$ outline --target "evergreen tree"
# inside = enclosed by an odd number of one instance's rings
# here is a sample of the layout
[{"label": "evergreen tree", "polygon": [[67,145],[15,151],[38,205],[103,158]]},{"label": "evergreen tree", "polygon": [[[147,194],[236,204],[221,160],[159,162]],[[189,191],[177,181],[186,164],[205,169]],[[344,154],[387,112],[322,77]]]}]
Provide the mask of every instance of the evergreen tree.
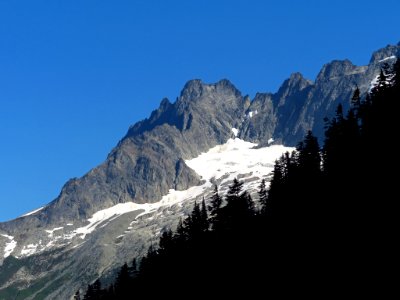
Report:
[{"label": "evergreen tree", "polygon": [[312,176],[313,178],[308,178],[308,180],[313,179],[314,177],[319,175],[321,170],[321,161],[320,150],[317,138],[313,136],[312,132],[308,131],[304,140],[305,141],[300,143],[297,149],[298,153],[298,163],[303,175],[308,176]]},{"label": "evergreen tree", "polygon": [[180,243],[186,240],[187,238],[187,231],[182,220],[182,218],[180,218],[178,222],[177,228],[173,238],[174,238],[175,243]]},{"label": "evergreen tree", "polygon": [[129,269],[127,263],[125,263],[121,268],[119,272],[115,281],[115,287],[114,285],[115,292],[117,299],[128,299],[129,294],[130,282],[130,278]]},{"label": "evergreen tree", "polygon": [[229,186],[229,190],[228,190],[226,198],[227,202],[228,202],[231,200],[237,199],[242,191],[243,186],[243,182],[241,182],[236,178],[234,178],[232,185]]},{"label": "evergreen tree", "polygon": [[166,229],[162,234],[160,238],[159,245],[160,250],[158,251],[167,251],[171,249],[173,244],[173,234],[171,230],[170,229]]},{"label": "evergreen tree", "polygon": [[358,86],[356,86],[356,88],[351,99],[351,103],[353,108],[354,108],[354,112],[356,116],[358,116],[361,105],[361,94]]},{"label": "evergreen tree", "polygon": [[253,202],[250,196],[247,192],[242,192],[243,184],[244,183],[235,178],[232,183],[229,187],[226,197],[226,206],[222,208],[220,212],[221,216],[220,218],[224,229],[230,231],[243,231],[246,227],[251,217],[254,213],[253,206]]},{"label": "evergreen tree", "polygon": [[352,104],[355,105],[359,106],[361,104],[361,100],[360,91],[358,86],[356,86],[356,88],[353,93],[353,95],[351,99]]},{"label": "evergreen tree", "polygon": [[343,107],[341,103],[339,103],[336,110],[336,119],[339,123],[340,122],[343,120]]},{"label": "evergreen tree", "polygon": [[210,206],[208,206],[209,212],[210,210],[210,215],[211,219],[214,219],[218,213],[218,211],[220,208],[222,204],[222,199],[219,194],[217,185],[214,185],[214,192],[211,198],[210,202]]},{"label": "evergreen tree", "polygon": [[259,199],[261,207],[261,212],[264,213],[265,213],[267,205],[268,196],[266,186],[265,179],[262,179],[261,183],[259,187],[258,196],[259,194]]},{"label": "evergreen tree", "polygon": [[201,207],[201,212],[200,216],[201,220],[201,229],[203,232],[207,232],[209,230],[209,226],[208,215],[206,206],[204,197],[203,196]]},{"label": "evergreen tree", "polygon": [[187,231],[187,237],[191,240],[196,237],[197,237],[202,233],[202,229],[201,212],[199,204],[195,201],[194,207],[192,212],[190,216],[188,216],[184,222],[184,225]]},{"label": "evergreen tree", "polygon": [[[376,88],[377,88],[379,92],[381,92],[387,89],[388,85],[387,81],[388,81],[387,77],[384,72],[382,68],[378,77],[378,82]],[[376,89],[375,92],[376,94]]]},{"label": "evergreen tree", "polygon": [[137,270],[137,260],[135,257],[132,262],[131,270],[134,272],[138,271]]}]

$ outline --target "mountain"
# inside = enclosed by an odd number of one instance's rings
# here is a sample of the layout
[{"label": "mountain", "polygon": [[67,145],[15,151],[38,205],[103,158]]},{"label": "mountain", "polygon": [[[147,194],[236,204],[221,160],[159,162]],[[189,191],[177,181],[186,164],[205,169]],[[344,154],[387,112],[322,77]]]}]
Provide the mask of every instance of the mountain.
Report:
[{"label": "mountain", "polygon": [[152,112],[149,118],[134,124],[108,156],[105,162],[90,171],[81,178],[72,179],[65,184],[57,198],[44,207],[31,213],[8,222],[0,223],[0,273],[0,299],[69,299],[77,289],[81,289],[98,277],[106,281],[112,277],[116,268],[124,263],[144,254],[150,244],[155,244],[161,231],[169,227],[174,228],[180,218],[191,210],[194,202],[210,195],[213,184],[218,184],[223,193],[234,176],[245,182],[247,188],[254,191],[262,177],[268,180],[275,159],[299,141],[310,128],[322,140],[323,118],[332,116],[339,102],[348,109],[351,96],[356,86],[365,94],[385,64],[393,63],[396,56],[400,56],[400,44],[394,46],[390,45],[373,53],[370,63],[366,66],[355,66],[349,60],[333,61],[323,66],[314,82],[304,78],[300,73],[293,73],[282,85],[276,93],[257,93],[253,100],[243,95],[229,80],[222,80],[214,84],[206,84],[199,80],[191,80],[186,84],[177,100],[173,104],[167,99],[162,100],[158,109]]}]

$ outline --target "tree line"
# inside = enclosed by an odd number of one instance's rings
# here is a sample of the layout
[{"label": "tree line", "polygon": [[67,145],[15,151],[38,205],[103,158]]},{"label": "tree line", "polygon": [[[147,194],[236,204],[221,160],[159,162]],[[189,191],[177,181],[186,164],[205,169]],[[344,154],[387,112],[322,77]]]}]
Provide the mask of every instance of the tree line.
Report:
[{"label": "tree line", "polygon": [[268,191],[264,179],[260,184],[258,194],[259,208],[255,207],[253,199],[247,191],[243,190],[243,183],[236,179],[231,184],[226,195],[222,198],[216,185],[210,201],[196,202],[190,215],[180,221],[175,231],[165,230],[160,238],[158,247],[150,247],[146,256],[121,267],[114,283],[104,288],[99,280],[89,285],[84,295],[75,294],[75,299],[132,299],[142,296],[171,296],[188,298],[238,295],[244,293],[249,297],[261,294],[266,297],[278,294],[282,296],[289,295],[348,296],[365,290],[370,292],[382,282],[389,284],[394,281],[388,270],[395,271],[394,257],[397,232],[397,193],[395,181],[398,162],[393,145],[398,133],[395,125],[400,98],[400,59],[390,68],[384,68],[378,77],[377,83],[365,97],[361,98],[360,91],[357,86],[352,97],[350,109],[345,113],[341,104],[337,108],[335,117],[326,121],[325,139],[322,148],[312,133],[308,132],[304,139],[292,153],[286,153],[276,161]]}]

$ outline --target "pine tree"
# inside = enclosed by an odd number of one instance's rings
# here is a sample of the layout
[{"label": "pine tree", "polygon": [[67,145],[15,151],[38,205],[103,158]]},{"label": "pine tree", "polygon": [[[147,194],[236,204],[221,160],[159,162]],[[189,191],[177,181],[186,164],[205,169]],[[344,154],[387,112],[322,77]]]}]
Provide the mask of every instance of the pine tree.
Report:
[{"label": "pine tree", "polygon": [[191,219],[193,223],[195,223],[196,226],[200,226],[201,220],[201,212],[200,205],[199,205],[196,200],[194,206],[192,213],[191,214]]},{"label": "pine tree", "polygon": [[246,191],[245,191],[242,196],[243,197],[244,197],[246,205],[246,215],[250,218],[254,216],[255,211],[254,202],[250,194]]},{"label": "pine tree", "polygon": [[185,228],[187,232],[187,238],[191,240],[196,237],[200,235],[202,231],[201,228],[201,213],[199,204],[195,201],[195,202],[191,215],[190,215],[185,219],[184,224]]},{"label": "pine tree", "polygon": [[361,104],[360,102],[361,98],[360,95],[360,91],[358,85],[357,85],[355,90],[354,91],[353,95],[351,99],[352,104],[355,105],[359,106]]},{"label": "pine tree", "polygon": [[229,186],[229,189],[227,193],[227,198],[226,196],[227,201],[232,200],[230,199],[235,199],[239,196],[242,191],[243,186],[243,182],[238,182],[240,181],[236,178],[234,178],[232,185]]},{"label": "pine tree", "polygon": [[208,210],[210,211],[210,215],[211,219],[214,219],[216,216],[222,204],[222,199],[219,194],[217,185],[214,185],[214,192],[211,198],[210,202],[210,206],[208,206]]},{"label": "pine tree", "polygon": [[337,122],[341,122],[343,119],[343,107],[341,103],[339,103],[336,110],[336,118]]},{"label": "pine tree", "polygon": [[358,86],[356,86],[356,88],[351,99],[352,109],[353,107],[355,116],[357,116],[359,115],[359,111],[361,106],[361,98],[360,91]]},{"label": "pine tree", "polygon": [[174,238],[175,243],[180,243],[186,240],[187,238],[187,228],[186,230],[183,220],[182,222],[182,218],[180,218],[178,222],[177,228],[173,238]]},{"label": "pine tree", "polygon": [[242,192],[243,182],[240,182],[236,177],[232,183],[229,187],[226,197],[226,206],[221,209],[219,216],[220,222],[220,226],[226,230],[231,231],[243,231],[248,224],[249,220],[254,213],[253,206],[253,202],[250,196],[247,192]]},{"label": "pine tree", "polygon": [[273,176],[271,180],[268,195],[266,210],[266,214],[270,219],[274,219],[276,221],[283,220],[287,210],[288,203],[291,197],[290,192],[289,185],[292,181],[293,173],[296,164],[293,160],[293,156],[289,152],[285,152],[275,163],[273,172]]},{"label": "pine tree", "polygon": [[386,91],[389,85],[388,84],[388,79],[383,70],[382,68],[380,71],[380,73],[377,78],[377,84],[371,89],[371,93],[370,93],[372,97],[376,97],[380,95],[382,95],[382,93]]},{"label": "pine tree", "polygon": [[165,230],[161,235],[159,243],[160,251],[167,251],[171,249],[173,244],[173,234],[171,230],[169,229]]},{"label": "pine tree", "polygon": [[259,187],[258,196],[259,194],[259,199],[261,207],[261,211],[264,215],[265,214],[267,206],[268,195],[267,192],[266,186],[265,179],[262,179],[261,183]]},{"label": "pine tree", "polygon": [[201,215],[201,229],[203,232],[207,232],[209,230],[209,226],[208,215],[206,206],[204,196],[202,201],[201,208],[201,212],[200,217]]},{"label": "pine tree", "polygon": [[127,263],[125,263],[121,268],[119,272],[118,273],[115,283],[115,293],[117,297],[117,299],[124,299],[128,297],[130,284],[130,278],[129,269]]},{"label": "pine tree", "polygon": [[134,272],[138,271],[137,270],[137,261],[135,257],[132,262],[131,270]]},{"label": "pine tree", "polygon": [[[318,176],[320,173],[321,161],[320,150],[317,138],[313,136],[312,132],[309,130],[303,142],[300,143],[297,149],[298,153],[298,162],[300,169],[301,167],[302,173],[306,176]],[[308,178],[309,180],[313,178]]]}]

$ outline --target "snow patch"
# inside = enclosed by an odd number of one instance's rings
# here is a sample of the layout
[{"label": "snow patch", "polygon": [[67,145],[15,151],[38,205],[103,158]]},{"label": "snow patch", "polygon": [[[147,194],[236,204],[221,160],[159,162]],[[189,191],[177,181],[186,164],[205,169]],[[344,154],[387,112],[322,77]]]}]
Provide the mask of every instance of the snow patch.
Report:
[{"label": "snow patch", "polygon": [[117,217],[123,214],[137,210],[142,209],[138,207],[147,205],[145,204],[138,204],[131,202],[126,203],[120,203],[116,205],[106,209],[101,210],[95,213],[94,213],[92,217],[88,219],[89,224],[83,227],[78,228],[74,230],[74,234],[79,234],[83,240],[86,236],[86,235],[92,232],[102,223],[114,217]]},{"label": "snow patch", "polygon": [[49,230],[44,230],[48,233],[48,237],[51,238],[53,237],[54,232],[60,230],[64,228],[65,227],[59,227]]},{"label": "snow patch", "polygon": [[[370,83],[369,89],[368,92],[371,92],[373,88],[377,86],[378,84],[378,79],[380,75],[381,74],[379,74],[375,76]],[[385,83],[388,85],[391,85],[391,80],[393,79],[394,75],[395,74],[386,74],[386,79]]]},{"label": "snow patch", "polygon": [[28,216],[33,214],[43,209],[45,206],[41,207],[37,209],[27,213],[21,216],[22,217]]},{"label": "snow patch", "polygon": [[[221,184],[231,181],[240,175],[242,177],[255,177],[262,178],[269,174],[273,169],[275,160],[279,158],[284,152],[293,150],[294,148],[277,145],[273,145],[269,147],[259,148],[254,148],[258,145],[250,142],[235,138],[237,139],[230,139],[224,144],[215,147],[193,159],[184,162],[204,179],[208,182],[214,178],[219,179],[223,178]],[[247,173],[247,176],[242,175]]]},{"label": "snow patch", "polygon": [[4,253],[3,257],[5,258],[9,256],[13,251],[17,245],[17,241],[15,241],[13,236],[11,236],[4,234],[2,234],[0,235],[6,238],[10,240],[9,241],[6,245],[4,249]]},{"label": "snow patch", "polygon": [[[75,249],[82,246],[86,241],[83,242],[72,247],[72,249]],[[105,245],[106,245],[106,244],[105,243]]]},{"label": "snow patch", "polygon": [[372,89],[377,85],[378,81],[379,74],[375,76],[370,83],[369,90],[367,91],[371,92]]},{"label": "snow patch", "polygon": [[231,129],[235,137],[239,136],[238,135],[239,130],[235,128],[233,128]]},{"label": "snow patch", "polygon": [[157,211],[160,207],[171,206],[199,195],[211,185],[210,183],[206,183],[201,186],[192,187],[184,191],[177,191],[173,189],[170,189],[167,195],[163,196],[161,200],[155,203],[151,203],[139,204],[131,202],[118,204],[114,206],[97,212],[88,220],[89,224],[83,227],[78,228],[74,230],[71,236],[80,235],[81,239],[85,239],[86,235],[92,232],[101,224],[100,228],[105,226],[104,222],[110,222],[123,214],[135,211],[143,210],[144,211],[137,215],[135,219],[147,214]]},{"label": "snow patch", "polygon": [[36,253],[37,251],[37,249],[39,245],[37,244],[31,244],[24,246],[23,249],[22,249],[20,254],[26,256],[32,255]]},{"label": "snow patch", "polygon": [[251,111],[248,113],[248,117],[251,118],[255,115],[259,114],[258,113],[258,112],[256,109],[255,111]]},{"label": "snow patch", "polygon": [[274,142],[274,141],[273,137],[272,139],[271,137],[270,140],[269,138],[267,142],[269,146],[271,144]]},{"label": "snow patch", "polygon": [[389,60],[396,59],[396,56],[392,55],[394,56],[387,57],[380,60],[377,62],[383,62]]}]

